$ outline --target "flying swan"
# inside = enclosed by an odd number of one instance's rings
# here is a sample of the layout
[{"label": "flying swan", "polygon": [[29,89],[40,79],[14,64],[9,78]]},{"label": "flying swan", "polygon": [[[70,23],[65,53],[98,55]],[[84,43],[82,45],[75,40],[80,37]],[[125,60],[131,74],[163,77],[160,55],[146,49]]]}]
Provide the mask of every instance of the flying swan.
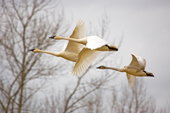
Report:
[{"label": "flying swan", "polygon": [[120,69],[117,68],[102,66],[97,67],[97,69],[110,69],[115,70],[121,72],[126,72],[128,81],[128,84],[130,88],[133,88],[134,85],[136,80],[136,76],[142,77],[147,76],[154,77],[153,73],[147,72],[145,71],[146,61],[145,59],[139,56],[132,54],[130,55],[132,55],[132,59],[131,63],[127,66],[123,66],[125,67]]},{"label": "flying swan", "polygon": [[80,51],[80,53],[78,55],[78,60],[77,60],[72,72],[72,74],[77,76],[77,75],[81,74],[84,70],[88,68],[91,63],[97,58],[102,51],[118,51],[118,48],[115,46],[108,45],[108,42],[102,39],[97,36],[81,37],[79,39],[73,38],[75,37],[70,37],[70,38],[58,36],[56,35],[57,36],[48,37],[50,38],[58,40],[63,39],[63,40],[67,40],[78,43],[78,44],[82,45],[82,44],[86,46]]},{"label": "flying swan", "polygon": [[[46,51],[40,50],[36,48],[34,49],[30,49],[29,51],[44,53],[50,54],[58,57],[61,57],[67,60],[75,62],[78,60],[78,55],[81,50],[83,47],[80,46],[83,46],[79,44],[71,41],[69,41],[65,50],[62,51],[57,53],[49,51]],[[74,37],[74,39],[78,39],[82,37],[85,37],[85,23],[81,20],[80,19],[77,23],[77,24],[73,32],[70,37]]]}]

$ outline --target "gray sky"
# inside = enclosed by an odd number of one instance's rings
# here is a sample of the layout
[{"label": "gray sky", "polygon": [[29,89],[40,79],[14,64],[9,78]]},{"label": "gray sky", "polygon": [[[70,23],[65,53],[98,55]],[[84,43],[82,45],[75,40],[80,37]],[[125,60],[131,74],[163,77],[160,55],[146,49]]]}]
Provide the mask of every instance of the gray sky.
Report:
[{"label": "gray sky", "polygon": [[[131,58],[131,53],[135,53],[137,55],[141,56],[146,59],[147,64],[146,65],[146,71],[153,72],[155,76],[154,78],[144,78],[148,86],[148,93],[155,98],[158,106],[162,106],[170,96],[170,76],[168,72],[170,67],[170,0],[142,0],[138,1],[134,0],[93,0],[89,1],[85,0],[84,1],[80,0],[62,0],[63,7],[66,12],[67,17],[73,19],[73,24],[74,26],[78,19],[83,19],[86,23],[90,21],[95,23],[101,17],[105,10],[110,18],[110,37],[121,37],[122,33],[124,34],[124,37],[122,45],[119,49],[119,54],[123,57],[122,66],[130,64]],[[121,74],[124,76],[126,74]]]}]

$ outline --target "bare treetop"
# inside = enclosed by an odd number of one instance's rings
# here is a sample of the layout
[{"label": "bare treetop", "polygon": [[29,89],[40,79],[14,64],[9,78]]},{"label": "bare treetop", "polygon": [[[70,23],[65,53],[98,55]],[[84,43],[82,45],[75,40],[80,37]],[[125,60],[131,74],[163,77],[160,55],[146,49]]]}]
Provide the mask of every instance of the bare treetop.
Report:
[{"label": "bare treetop", "polygon": [[[39,85],[33,86],[35,88],[30,88],[30,81],[42,77],[42,75],[51,75],[59,69],[62,69],[63,66],[61,62],[57,61],[51,65],[46,64],[39,60],[43,56],[40,54],[32,54],[27,51],[31,48],[36,47],[45,49],[54,44],[55,43],[48,39],[48,36],[52,34],[61,34],[66,33],[69,26],[64,16],[64,11],[60,8],[58,8],[59,2],[52,0],[1,0],[0,11],[1,16],[0,21],[1,24],[0,29],[0,47],[2,52],[0,54],[1,58],[0,61],[2,62],[0,67],[3,67],[4,69],[0,75],[1,81],[0,91],[2,95],[0,99],[1,110],[5,112],[14,112],[16,109],[19,113],[24,110],[28,103],[30,98],[46,83],[46,79],[42,80],[40,87]],[[57,63],[61,64],[58,68]]]}]

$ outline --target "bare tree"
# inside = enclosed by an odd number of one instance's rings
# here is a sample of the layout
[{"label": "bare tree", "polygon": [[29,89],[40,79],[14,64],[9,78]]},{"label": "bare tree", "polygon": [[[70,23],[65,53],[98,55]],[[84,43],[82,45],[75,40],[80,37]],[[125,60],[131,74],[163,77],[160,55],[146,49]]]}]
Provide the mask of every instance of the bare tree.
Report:
[{"label": "bare tree", "polygon": [[116,111],[119,113],[119,112],[124,113],[150,113],[155,112],[155,104],[153,98],[149,97],[151,96],[147,94],[146,87],[144,84],[144,82],[142,78],[138,78],[136,82],[135,86],[132,90],[127,88],[127,87],[122,88],[122,95],[119,97],[117,107]]},{"label": "bare tree", "polygon": [[166,108],[165,108],[167,113],[170,112],[170,95],[169,98],[167,101]]},{"label": "bare tree", "polygon": [[[35,106],[34,101],[30,101],[37,92],[46,84],[47,78],[42,76],[52,75],[59,69],[65,68],[63,67],[61,62],[57,61],[54,63],[46,63],[42,58],[42,54],[35,54],[28,52],[29,49],[36,48],[46,49],[55,43],[50,40],[48,40],[48,36],[53,34],[57,34],[61,35],[66,33],[69,26],[64,16],[64,13],[62,9],[57,9],[59,6],[59,2],[51,0],[0,0],[0,16],[1,14],[0,23],[1,23],[0,28],[0,50],[1,48],[0,59],[1,64],[0,66],[1,70],[0,79],[0,111],[6,113],[10,112],[11,113],[16,112],[21,113],[22,111],[29,112],[30,110],[34,111],[37,106]],[[60,73],[58,71],[58,76]]]},{"label": "bare tree", "polygon": [[157,110],[157,113],[169,113],[170,111],[170,95],[166,102],[165,104],[166,105],[161,108]]}]

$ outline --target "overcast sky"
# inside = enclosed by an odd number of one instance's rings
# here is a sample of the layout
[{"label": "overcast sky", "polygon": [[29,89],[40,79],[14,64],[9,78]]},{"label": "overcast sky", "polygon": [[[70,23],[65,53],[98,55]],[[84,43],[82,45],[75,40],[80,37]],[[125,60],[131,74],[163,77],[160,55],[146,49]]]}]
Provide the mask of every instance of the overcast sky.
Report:
[{"label": "overcast sky", "polygon": [[129,0],[89,0],[91,1],[86,0],[82,1],[83,0],[61,0],[62,4],[66,13],[67,17],[73,19],[73,25],[75,25],[78,19],[81,19],[88,23],[89,22],[96,22],[102,15],[105,10],[110,18],[110,37],[120,37],[123,32],[124,36],[123,42],[119,50],[119,54],[123,57],[122,66],[130,64],[131,58],[131,53],[135,53],[137,55],[141,56],[146,59],[147,64],[146,65],[146,71],[154,73],[155,77],[153,78],[144,78],[148,86],[149,95],[153,95],[156,100],[158,106],[162,106],[170,96],[170,74],[168,73],[170,68],[170,0]]}]

